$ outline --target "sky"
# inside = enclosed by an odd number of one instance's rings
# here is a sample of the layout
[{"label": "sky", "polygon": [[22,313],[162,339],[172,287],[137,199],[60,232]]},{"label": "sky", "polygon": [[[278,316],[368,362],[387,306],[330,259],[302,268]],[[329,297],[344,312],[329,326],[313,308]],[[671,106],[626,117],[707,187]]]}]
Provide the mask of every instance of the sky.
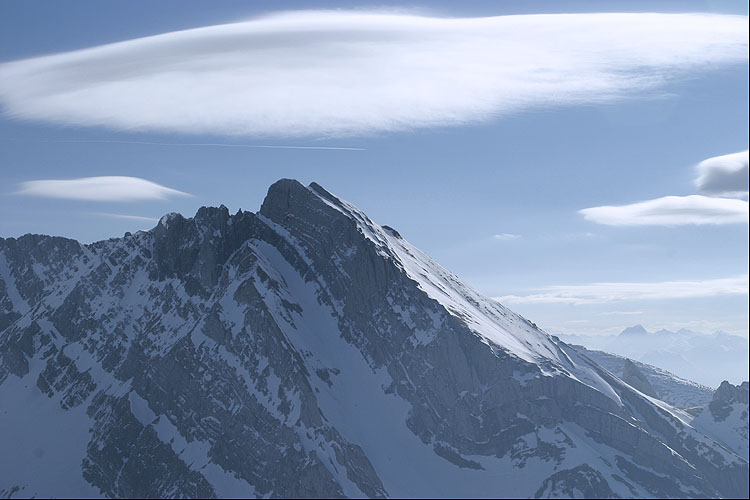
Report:
[{"label": "sky", "polygon": [[42,232],[90,242],[152,227],[165,212],[192,214],[205,205],[257,211],[270,184],[283,177],[318,183],[362,209],[376,222],[389,225],[477,290],[498,299],[552,333],[612,334],[639,322],[650,330],[687,328],[707,333],[717,330],[748,336],[748,11],[742,2],[435,2],[425,3],[345,2],[269,2],[127,1],[4,1],[0,12],[0,238]]}]

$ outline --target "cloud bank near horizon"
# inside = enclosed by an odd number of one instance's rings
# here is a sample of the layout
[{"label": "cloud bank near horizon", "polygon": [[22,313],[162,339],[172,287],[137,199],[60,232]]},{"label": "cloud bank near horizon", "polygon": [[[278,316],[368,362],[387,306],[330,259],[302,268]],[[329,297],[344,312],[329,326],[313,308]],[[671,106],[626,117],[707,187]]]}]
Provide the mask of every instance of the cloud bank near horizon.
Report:
[{"label": "cloud bank near horizon", "polygon": [[0,65],[0,103],[7,117],[79,126],[102,126],[116,129],[238,136],[315,137],[354,136],[485,121],[521,111],[554,106],[597,103],[644,95],[659,95],[659,87],[687,72],[747,63],[748,37],[747,17],[731,15],[631,13],[524,15],[477,18],[440,18],[388,13],[333,11],[301,11],[271,15],[242,22],[173,32]]},{"label": "cloud bank near horizon", "polygon": [[557,303],[579,305],[626,301],[642,301],[674,299],[704,298],[725,295],[748,295],[748,274],[737,277],[705,280],[685,281],[601,283],[593,283],[578,285],[567,285],[549,286],[538,289],[539,293],[522,296],[516,295],[510,295],[494,298],[502,303],[515,304],[552,304]]},{"label": "cloud bank near horizon", "polygon": [[129,202],[151,200],[164,200],[178,196],[191,196],[190,194],[167,187],[142,178],[122,176],[99,176],[65,180],[53,179],[26,181],[19,184],[18,194],[32,196],[61,199],[106,202]]}]

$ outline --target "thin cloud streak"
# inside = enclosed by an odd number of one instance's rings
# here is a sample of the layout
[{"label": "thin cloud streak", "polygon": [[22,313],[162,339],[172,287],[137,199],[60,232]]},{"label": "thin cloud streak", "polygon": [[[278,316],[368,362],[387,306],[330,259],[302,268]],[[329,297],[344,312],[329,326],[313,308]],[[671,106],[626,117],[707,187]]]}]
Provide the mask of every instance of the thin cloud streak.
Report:
[{"label": "thin cloud streak", "polygon": [[[98,144],[102,143],[144,145],[165,146],[209,147],[248,148],[273,149],[288,149],[311,150],[332,150],[355,151],[366,151],[365,148],[344,147],[322,146],[304,146],[282,145],[259,145],[241,144],[219,143],[174,143],[139,141],[114,140],[34,140],[31,142],[64,143],[73,144],[80,143],[87,144],[89,143]],[[1,139],[9,141],[29,142],[29,140],[9,139]]]},{"label": "thin cloud streak", "polygon": [[600,313],[599,314],[603,316],[621,316],[640,315],[644,315],[643,311],[609,311]]},{"label": "thin cloud streak", "polygon": [[743,223],[748,224],[748,202],[744,200],[709,197],[698,195],[688,196],[668,196],[656,199],[620,206],[602,206],[583,209],[578,211],[585,219],[599,224],[615,226],[641,226],[656,225],[661,226],[722,224]]},{"label": "thin cloud streak", "polygon": [[748,295],[748,274],[737,277],[707,280],[621,283],[594,283],[578,285],[571,285],[549,286],[538,289],[541,293],[532,294],[523,296],[515,295],[510,295],[494,298],[500,302],[510,304],[567,304],[580,305],[627,301],[645,301],[675,299],[701,298],[728,295]]},{"label": "thin cloud streak", "polygon": [[172,197],[192,196],[192,195],[141,178],[122,176],[100,176],[74,179],[52,179],[28,181],[20,183],[16,194],[49,198],[106,202],[129,202],[151,200],[165,200]]},{"label": "thin cloud streak", "polygon": [[130,220],[151,223],[157,224],[159,220],[158,218],[154,218],[141,216],[122,214],[111,213],[103,212],[92,212],[91,215],[92,215]]},{"label": "thin cloud streak", "polygon": [[559,106],[602,103],[624,98],[664,96],[659,87],[694,70],[702,72],[732,64],[747,64],[747,17],[731,15],[630,13],[524,15],[475,18],[441,18],[359,11],[301,11],[266,16],[242,22],[179,31],[0,65],[0,105],[8,117],[78,126],[96,126],[127,130],[267,137],[329,137],[358,136],[422,128],[484,122],[527,110]]},{"label": "thin cloud streak", "polygon": [[521,238],[521,235],[515,234],[505,233],[501,233],[503,234],[497,234],[493,235],[493,239],[501,241],[509,241],[516,240]]}]

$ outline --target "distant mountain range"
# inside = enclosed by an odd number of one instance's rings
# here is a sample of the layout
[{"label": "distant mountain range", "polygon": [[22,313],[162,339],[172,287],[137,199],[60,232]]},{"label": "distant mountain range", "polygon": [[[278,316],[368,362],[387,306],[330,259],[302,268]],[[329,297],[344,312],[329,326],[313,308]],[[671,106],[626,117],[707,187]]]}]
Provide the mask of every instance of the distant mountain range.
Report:
[{"label": "distant mountain range", "polygon": [[641,325],[636,325],[624,329],[621,333],[615,336],[571,335],[561,334],[557,336],[566,343],[581,345],[591,349],[604,351],[626,357],[659,367],[682,377],[716,389],[725,380],[738,384],[748,379],[749,359],[747,338],[718,331],[711,334],[704,334],[685,329],[681,329],[675,332],[663,329],[655,332],[649,332]]}]

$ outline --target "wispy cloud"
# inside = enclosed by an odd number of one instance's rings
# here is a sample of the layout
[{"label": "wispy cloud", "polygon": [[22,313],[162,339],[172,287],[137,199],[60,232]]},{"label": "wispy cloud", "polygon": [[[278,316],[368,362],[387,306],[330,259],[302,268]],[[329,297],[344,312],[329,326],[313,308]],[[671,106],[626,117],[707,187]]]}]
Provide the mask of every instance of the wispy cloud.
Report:
[{"label": "wispy cloud", "polygon": [[32,140],[27,140],[4,138],[0,138],[0,140],[23,142],[36,142],[80,144],[126,144],[156,146],[179,147],[209,147],[232,148],[271,149],[312,150],[331,150],[354,151],[367,151],[363,148],[327,146],[276,145],[256,144],[211,143],[178,143],[120,140],[44,140],[40,139]]},{"label": "wispy cloud", "polygon": [[516,240],[522,237],[521,236],[521,235],[506,233],[500,233],[502,234],[497,234],[493,235],[493,239],[501,241],[505,241]]},{"label": "wispy cloud", "polygon": [[644,315],[643,311],[607,311],[605,312],[598,313],[601,315],[604,316],[627,316]]},{"label": "wispy cloud", "polygon": [[0,102],[7,116],[65,124],[112,127],[118,129],[256,136],[347,136],[482,121],[532,108],[602,102],[646,93],[688,71],[747,63],[748,38],[747,17],[730,15],[629,13],[503,16],[482,18],[432,18],[413,15],[344,11],[309,11],[278,14],[237,23],[180,31],[0,65]]},{"label": "wispy cloud", "polygon": [[699,190],[707,194],[720,195],[739,195],[748,193],[748,185],[750,178],[748,164],[748,150],[741,152],[710,158],[699,163],[696,168],[698,174],[695,183]]},{"label": "wispy cloud", "polygon": [[177,196],[191,196],[188,194],[141,178],[121,176],[101,176],[62,180],[37,180],[22,182],[19,186],[18,194],[50,198],[55,198],[75,200],[102,201],[100,202],[115,201],[124,202],[150,200],[163,200]]},{"label": "wispy cloud", "polygon": [[620,206],[602,206],[583,209],[578,211],[585,219],[600,224],[618,226],[671,225],[696,225],[715,224],[748,223],[748,202],[736,199],[716,198],[697,195],[688,196],[668,196],[656,199]]},{"label": "wispy cloud", "polygon": [[132,215],[111,213],[103,212],[91,212],[92,215],[114,218],[136,221],[146,223],[158,223],[159,219],[157,218],[148,217]]},{"label": "wispy cloud", "polygon": [[539,293],[522,296],[516,295],[509,295],[495,298],[500,302],[507,303],[539,304],[544,303],[564,303],[577,305],[624,301],[640,301],[695,298],[728,295],[748,295],[748,274],[737,277],[706,280],[687,281],[596,283],[577,285],[571,285],[549,286],[538,289]]}]

